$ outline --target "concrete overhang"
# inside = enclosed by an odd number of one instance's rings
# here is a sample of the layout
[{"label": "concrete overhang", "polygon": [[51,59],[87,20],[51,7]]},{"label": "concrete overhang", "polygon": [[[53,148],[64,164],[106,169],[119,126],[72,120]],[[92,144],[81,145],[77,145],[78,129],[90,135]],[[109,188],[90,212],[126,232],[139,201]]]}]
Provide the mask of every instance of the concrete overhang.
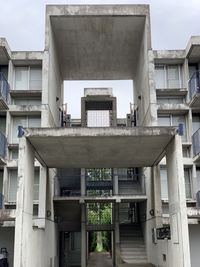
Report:
[{"label": "concrete overhang", "polygon": [[190,39],[186,48],[186,56],[188,59],[190,63],[198,63],[200,60],[200,36],[192,36]]},{"label": "concrete overhang", "polygon": [[184,62],[185,58],[185,50],[155,50],[153,51],[154,59],[155,63],[158,64],[169,64],[171,63],[176,64],[180,64]]},{"label": "concrete overhang", "polygon": [[158,163],[165,154],[165,149],[168,144],[176,134],[176,127],[135,127],[131,128],[121,127],[114,128],[110,127],[108,128],[41,128],[25,129],[25,136],[35,149],[37,159],[48,167],[57,168],[88,168],[139,167],[145,167],[152,166]]},{"label": "concrete overhang", "polygon": [[[147,49],[151,49],[150,31],[149,5],[82,5],[84,6],[76,5],[66,6],[60,5],[48,5],[46,12],[46,28],[45,49],[51,51],[51,46],[56,47],[62,78],[65,80],[92,80],[133,79],[137,66],[138,57],[142,46]],[[52,34],[54,37],[54,44],[52,44]],[[143,39],[143,46],[141,44]]]},{"label": "concrete overhang", "polygon": [[11,52],[10,47],[9,47],[7,42],[5,38],[0,38],[0,65],[7,65],[11,57]]}]

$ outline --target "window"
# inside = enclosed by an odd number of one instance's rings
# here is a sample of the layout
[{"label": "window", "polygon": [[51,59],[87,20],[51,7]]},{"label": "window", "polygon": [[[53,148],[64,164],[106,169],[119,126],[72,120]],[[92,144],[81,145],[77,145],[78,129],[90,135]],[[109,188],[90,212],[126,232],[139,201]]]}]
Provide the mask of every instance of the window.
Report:
[{"label": "window", "polygon": [[192,130],[193,134],[200,128],[200,114],[196,115],[196,114],[192,116],[192,126],[193,130],[192,128],[193,132]]},{"label": "window", "polygon": [[8,200],[10,202],[16,202],[17,192],[17,169],[13,170],[9,170],[9,185]]},{"label": "window", "polygon": [[17,105],[41,105],[41,100],[39,99],[14,99],[14,104]]},{"label": "window", "polygon": [[161,186],[161,199],[168,199],[168,188],[167,175],[167,171],[166,167],[161,167],[160,170]]},{"label": "window", "polygon": [[190,151],[189,147],[183,147],[182,149],[183,157],[185,158],[189,158],[190,156]]},{"label": "window", "polygon": [[183,132],[182,141],[187,141],[186,123],[186,119],[184,115],[174,115],[171,114],[167,115],[158,115],[158,125],[161,126],[173,126],[177,127],[180,125],[178,124],[183,124]]},{"label": "window", "polygon": [[39,187],[40,173],[39,168],[36,168],[35,171],[34,182],[34,186],[33,199],[34,201],[38,201],[39,199]]},{"label": "window", "polygon": [[182,70],[182,66],[180,65],[158,65],[156,66],[155,67],[155,78],[156,88],[159,89],[166,89],[181,88],[182,86],[182,74],[181,76]]},{"label": "window", "polygon": [[[13,169],[15,170],[9,170],[9,184],[8,201],[11,202],[16,202],[17,192],[17,178],[18,174],[17,173],[17,169]],[[39,168],[35,169],[34,180],[34,184],[33,195],[35,201],[39,200]]]},{"label": "window", "polygon": [[185,184],[186,198],[192,198],[191,183],[191,169],[189,168],[184,168],[184,172]]},{"label": "window", "polygon": [[158,97],[157,100],[157,104],[183,104],[184,100],[183,97]]},{"label": "window", "polygon": [[200,167],[196,168],[197,180],[197,191],[199,191],[200,189],[200,168],[198,168]]},{"label": "window", "polygon": [[12,143],[18,143],[19,141],[19,139],[17,135],[18,131],[18,126],[22,126],[26,128],[27,127],[34,128],[34,127],[36,128],[41,126],[41,121],[40,117],[24,116],[15,116],[17,117],[13,117],[13,121],[12,134]]},{"label": "window", "polygon": [[15,90],[41,90],[42,88],[42,71],[41,67],[32,67],[27,66],[23,67],[15,67],[15,81],[14,86]]},{"label": "window", "polygon": [[109,110],[88,110],[87,113],[87,126],[90,127],[109,127],[110,125],[110,114]]},{"label": "window", "polygon": [[5,136],[6,128],[6,117],[4,116],[0,116],[0,132],[2,132]]}]

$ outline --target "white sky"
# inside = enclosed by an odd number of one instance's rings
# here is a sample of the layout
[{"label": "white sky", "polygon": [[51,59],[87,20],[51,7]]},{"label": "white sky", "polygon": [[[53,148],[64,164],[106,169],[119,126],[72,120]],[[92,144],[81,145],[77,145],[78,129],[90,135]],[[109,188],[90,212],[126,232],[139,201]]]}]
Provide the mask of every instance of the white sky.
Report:
[{"label": "white sky", "polygon": [[[7,40],[12,50],[44,50],[44,44],[45,10],[45,4],[150,4],[151,16],[151,25],[152,45],[153,49],[159,50],[166,49],[184,49],[191,35],[200,35],[200,0],[123,0],[108,1],[104,0],[51,0],[47,1],[41,0],[0,0],[0,37],[5,37]],[[73,117],[80,117],[80,98],[83,94],[83,87],[113,87],[114,95],[118,97],[118,105],[121,109],[118,108],[118,117],[125,117],[125,113],[129,112],[129,104],[132,100],[132,81],[102,81],[100,82],[94,81],[89,82],[85,81],[83,82],[67,82],[65,88],[66,86],[67,99],[64,101],[68,103],[69,110],[67,112],[72,113]],[[77,105],[73,107],[71,103],[77,103]],[[123,94],[121,89],[123,86]]]}]

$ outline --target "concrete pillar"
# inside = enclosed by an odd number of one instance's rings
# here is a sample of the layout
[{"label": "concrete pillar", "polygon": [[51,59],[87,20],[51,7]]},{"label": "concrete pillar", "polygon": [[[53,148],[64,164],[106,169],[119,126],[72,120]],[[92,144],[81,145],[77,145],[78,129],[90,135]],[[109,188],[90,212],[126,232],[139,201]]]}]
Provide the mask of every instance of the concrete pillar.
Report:
[{"label": "concrete pillar", "polygon": [[121,263],[120,256],[120,240],[119,223],[119,203],[115,203],[114,206],[114,228],[115,232],[114,237],[114,252],[115,250],[114,256],[115,254],[114,261],[114,266],[118,266],[119,263]]},{"label": "concrete pillar", "polygon": [[81,168],[81,196],[85,196],[86,194],[86,184],[85,169],[83,168]]},{"label": "concrete pillar", "polygon": [[27,249],[28,249],[27,244],[31,243],[31,238],[30,234],[32,230],[33,205],[33,199],[34,177],[34,152],[33,148],[30,144],[25,137],[21,137],[19,144],[19,153],[18,176],[18,180],[17,203],[16,211],[15,232],[14,257],[14,267],[28,266],[30,264],[26,261]]},{"label": "concrete pillar", "polygon": [[39,190],[39,208],[38,215],[39,219],[42,219],[43,223],[43,228],[45,228],[46,209],[46,200],[47,182],[47,168],[45,167],[41,167],[40,169],[40,173]]},{"label": "concrete pillar", "polygon": [[87,244],[86,243],[87,239],[86,228],[86,208],[85,204],[81,204],[81,267],[86,267],[87,247],[86,249]]},{"label": "concrete pillar", "polygon": [[114,195],[118,195],[119,192],[118,187],[119,189],[118,182],[118,173],[116,168],[114,168],[113,171],[113,189]]},{"label": "concrete pillar", "polygon": [[186,203],[185,190],[184,175],[182,155],[182,151],[181,136],[176,135],[173,139],[168,146],[166,151],[167,167],[168,182],[169,202],[170,225],[171,231],[171,239],[169,242],[168,250],[169,254],[169,266],[172,267],[180,266],[183,267],[191,267],[190,258],[189,242],[188,225]]},{"label": "concrete pillar", "polygon": [[160,168],[159,166],[155,166],[152,168],[153,180],[153,185],[154,191],[153,189],[154,195],[153,194],[154,202],[154,210],[155,216],[156,228],[162,227],[163,226],[162,219],[162,208],[161,193],[161,189],[160,172]]}]

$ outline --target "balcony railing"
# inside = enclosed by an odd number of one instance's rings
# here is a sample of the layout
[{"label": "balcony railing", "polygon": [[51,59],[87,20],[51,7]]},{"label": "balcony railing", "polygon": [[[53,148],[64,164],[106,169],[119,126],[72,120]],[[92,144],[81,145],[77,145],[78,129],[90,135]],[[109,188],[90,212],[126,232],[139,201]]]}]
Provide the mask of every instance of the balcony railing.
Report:
[{"label": "balcony railing", "polygon": [[200,71],[196,71],[196,73],[195,71],[189,81],[189,89],[190,99],[192,99],[196,94],[200,93]]},{"label": "balcony railing", "polygon": [[9,95],[10,87],[3,73],[0,72],[0,98],[4,98],[2,99],[7,103],[9,99]]},{"label": "balcony railing", "polygon": [[0,157],[4,159],[6,159],[6,155],[7,145],[7,140],[4,134],[0,132]]},{"label": "balcony railing", "polygon": [[192,137],[193,151],[194,156],[198,155],[200,152],[200,127],[193,135]]},{"label": "balcony railing", "polygon": [[4,197],[2,193],[0,193],[0,209],[3,209],[4,199]]}]

